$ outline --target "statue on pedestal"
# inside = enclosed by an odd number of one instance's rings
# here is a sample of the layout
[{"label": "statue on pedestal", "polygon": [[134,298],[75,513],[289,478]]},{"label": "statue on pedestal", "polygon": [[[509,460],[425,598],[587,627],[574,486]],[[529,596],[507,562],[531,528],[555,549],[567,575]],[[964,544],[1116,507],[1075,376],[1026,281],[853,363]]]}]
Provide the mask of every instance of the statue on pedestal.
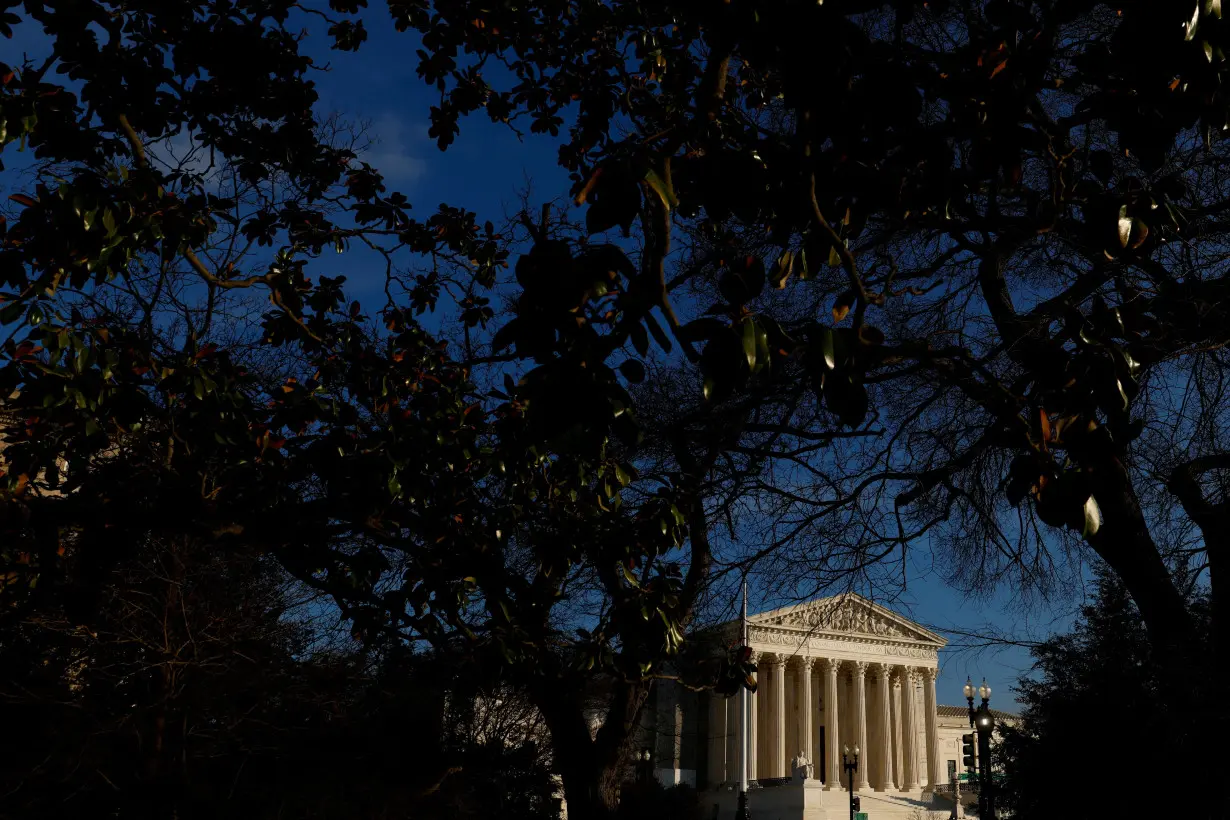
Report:
[{"label": "statue on pedestal", "polygon": [[792,778],[794,782],[800,782],[814,777],[814,767],[805,751],[800,751],[797,756],[793,759],[791,764]]}]

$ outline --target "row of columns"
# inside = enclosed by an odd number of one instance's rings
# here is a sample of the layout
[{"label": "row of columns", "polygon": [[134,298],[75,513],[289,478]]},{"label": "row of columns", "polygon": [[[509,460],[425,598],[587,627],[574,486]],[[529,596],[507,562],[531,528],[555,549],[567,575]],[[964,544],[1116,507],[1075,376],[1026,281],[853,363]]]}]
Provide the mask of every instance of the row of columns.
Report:
[{"label": "row of columns", "polygon": [[[749,698],[749,778],[790,777],[789,762],[802,750],[815,765],[814,776],[825,781],[827,788],[843,788],[842,747],[858,745],[862,752],[854,783],[855,789],[916,791],[920,786],[919,763],[925,764],[927,784],[939,783],[938,737],[935,688],[936,668],[796,656],[789,665],[787,656],[767,654],[757,658],[759,690]],[[732,782],[739,777],[741,722],[740,697],[711,699],[710,721],[709,783]],[[920,684],[923,691],[923,718],[926,741],[924,760],[917,761],[916,696]],[[795,737],[801,749],[787,750],[787,710],[792,706],[798,721]],[[822,691],[813,693],[812,669],[818,666],[822,679]],[[820,771],[819,726],[823,725],[825,771]],[[795,684],[787,694],[787,679],[792,676]],[[869,704],[868,689],[875,689]]]}]

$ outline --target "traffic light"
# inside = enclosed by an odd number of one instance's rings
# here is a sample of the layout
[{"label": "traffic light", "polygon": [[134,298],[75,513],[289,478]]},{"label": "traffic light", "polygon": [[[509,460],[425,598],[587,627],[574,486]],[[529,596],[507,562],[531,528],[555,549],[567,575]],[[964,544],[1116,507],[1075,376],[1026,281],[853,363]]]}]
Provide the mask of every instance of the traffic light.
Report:
[{"label": "traffic light", "polygon": [[962,745],[963,763],[967,770],[972,773],[975,769],[975,737],[973,733],[961,735]]},{"label": "traffic light", "polygon": [[852,803],[853,811],[857,812],[861,811],[861,798],[858,796],[852,796]]}]

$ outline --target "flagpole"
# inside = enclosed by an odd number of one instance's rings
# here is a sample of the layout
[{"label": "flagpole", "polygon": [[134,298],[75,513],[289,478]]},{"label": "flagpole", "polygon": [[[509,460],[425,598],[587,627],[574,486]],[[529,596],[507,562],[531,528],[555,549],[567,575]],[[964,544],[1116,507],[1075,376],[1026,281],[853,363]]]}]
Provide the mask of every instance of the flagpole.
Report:
[{"label": "flagpole", "polygon": [[[749,693],[745,685],[741,691],[741,721],[740,788],[745,794],[748,789],[749,727],[750,718],[749,711]],[[743,646],[747,648],[749,639],[748,628],[747,603],[747,584],[746,576],[743,583],[741,620],[742,642]]]}]

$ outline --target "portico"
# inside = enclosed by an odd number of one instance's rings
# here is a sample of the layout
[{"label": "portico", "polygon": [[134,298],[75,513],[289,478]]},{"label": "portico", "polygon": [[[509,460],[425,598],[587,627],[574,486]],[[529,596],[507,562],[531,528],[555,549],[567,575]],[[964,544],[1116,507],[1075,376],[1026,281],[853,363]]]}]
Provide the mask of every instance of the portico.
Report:
[{"label": "portico", "polygon": [[[842,594],[749,617],[749,641],[757,669],[758,691],[750,697],[749,778],[763,783],[783,777],[810,780],[825,790],[842,790],[841,749],[857,745],[862,753],[853,788],[860,792],[914,793],[943,781],[937,724],[936,687],[938,653],[946,639],[856,594]],[[740,698],[710,699],[707,781],[711,789],[738,781],[740,762]],[[735,635],[738,623],[723,627]],[[811,763],[793,770],[793,761]]]}]

